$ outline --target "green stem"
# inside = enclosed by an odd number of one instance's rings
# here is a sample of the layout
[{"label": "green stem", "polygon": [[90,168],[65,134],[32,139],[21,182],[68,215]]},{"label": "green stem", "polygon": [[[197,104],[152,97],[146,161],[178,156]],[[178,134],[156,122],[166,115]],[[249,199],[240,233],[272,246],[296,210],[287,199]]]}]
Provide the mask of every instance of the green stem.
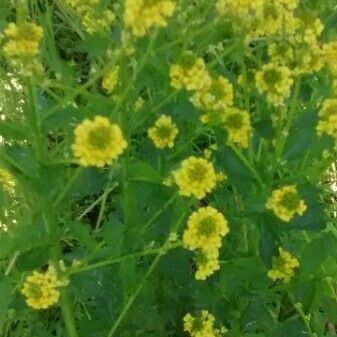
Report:
[{"label": "green stem", "polygon": [[235,145],[231,144],[229,144],[230,147],[236,155],[247,168],[262,187],[264,187],[264,183],[258,172],[255,168],[242,153],[240,150],[235,147]]},{"label": "green stem", "polygon": [[[123,320],[139,294],[146,282],[148,278],[153,272],[160,261],[162,257],[166,252],[166,248],[170,243],[170,238],[171,232],[162,248],[158,251],[157,255],[150,266],[147,272],[143,277],[138,286],[133,294],[129,299],[114,324],[107,336],[107,337],[111,337],[114,335],[120,324]],[[174,226],[172,231],[175,232],[178,228],[185,217],[185,212],[178,220]]]},{"label": "green stem", "polygon": [[62,291],[61,298],[61,305],[60,303],[63,318],[69,337],[79,337],[78,332],[76,326],[75,320],[73,315],[73,311],[71,299],[70,297],[68,288],[64,288]]},{"label": "green stem", "polygon": [[141,229],[140,232],[140,234],[144,234],[148,229],[151,224],[170,206],[176,199],[178,195],[176,194],[174,194],[156,213],[149,219]]},{"label": "green stem", "polygon": [[72,269],[68,270],[68,275],[72,275],[93,270],[104,267],[114,264],[122,262],[126,260],[133,259],[141,257],[154,255],[159,253],[160,252],[166,252],[178,248],[182,247],[182,242],[178,241],[180,242],[173,243],[165,246],[165,245],[159,248],[149,249],[139,252],[130,254],[120,257],[113,258],[102,261],[85,266]]},{"label": "green stem", "polygon": [[66,185],[62,191],[56,199],[53,204],[53,207],[55,207],[59,205],[59,204],[65,197],[69,192],[82,172],[83,172],[83,168],[81,167],[79,167],[67,183]]}]

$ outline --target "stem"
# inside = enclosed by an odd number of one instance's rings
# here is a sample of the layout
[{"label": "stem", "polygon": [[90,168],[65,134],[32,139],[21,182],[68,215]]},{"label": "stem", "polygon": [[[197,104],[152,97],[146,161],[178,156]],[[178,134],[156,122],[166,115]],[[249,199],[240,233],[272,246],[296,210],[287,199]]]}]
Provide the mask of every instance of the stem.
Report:
[{"label": "stem", "polygon": [[64,288],[62,291],[61,298],[61,309],[64,321],[69,337],[77,337],[79,336],[77,330],[75,320],[73,314],[73,310],[69,293],[68,288]]},{"label": "stem", "polygon": [[[112,337],[129,310],[139,294],[148,278],[152,273],[153,272],[160,261],[161,257],[165,254],[165,250],[168,245],[170,245],[170,233],[165,243],[159,251],[156,256],[148,270],[140,282],[134,293],[129,299],[114,324],[107,336],[108,337]],[[176,224],[173,227],[172,232],[176,231],[185,217],[185,212],[178,220]]]},{"label": "stem", "polygon": [[166,252],[178,248],[182,247],[182,242],[179,241],[179,242],[153,249],[149,249],[139,252],[130,254],[120,257],[113,258],[102,261],[85,266],[74,269],[70,269],[68,273],[68,275],[72,275],[93,270],[104,267],[114,264],[122,262],[126,260],[142,257],[147,256],[158,254],[160,252]]},{"label": "stem", "polygon": [[62,191],[54,202],[52,207],[56,207],[61,202],[71,189],[78,178],[83,171],[83,167],[79,167],[70,179]]},{"label": "stem", "polygon": [[230,147],[236,155],[247,168],[262,187],[264,187],[264,183],[258,172],[255,168],[242,153],[242,152],[237,149],[234,144],[229,144]]},{"label": "stem", "polygon": [[140,231],[140,234],[144,234],[148,229],[151,224],[170,206],[176,199],[177,198],[177,194],[174,194],[158,211],[154,214],[142,228]]}]

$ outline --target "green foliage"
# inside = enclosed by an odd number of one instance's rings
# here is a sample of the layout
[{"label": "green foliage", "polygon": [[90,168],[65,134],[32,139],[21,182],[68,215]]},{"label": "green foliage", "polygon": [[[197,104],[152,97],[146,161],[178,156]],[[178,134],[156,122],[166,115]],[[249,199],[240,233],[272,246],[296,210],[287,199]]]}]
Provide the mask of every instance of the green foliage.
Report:
[{"label": "green foliage", "polygon": [[[299,76],[284,107],[272,107],[254,86],[254,72],[267,62],[268,37],[246,44],[245,37],[233,30],[230,23],[217,17],[215,9],[216,0],[177,1],[180,13],[172,16],[167,27],[153,30],[146,36],[138,39],[125,32],[123,21],[124,0],[102,0],[102,5],[114,10],[116,17],[113,26],[103,32],[88,34],[81,24],[82,20],[64,1],[5,0],[0,9],[0,33],[11,22],[19,21],[20,11],[43,28],[44,34],[40,57],[44,70],[24,77],[13,65],[3,51],[3,37],[0,38],[0,167],[9,172],[16,186],[9,189],[1,179],[0,204],[0,335],[4,337],[113,337],[184,337],[183,317],[188,313],[199,313],[205,308],[214,315],[217,322],[228,330],[224,337],[328,337],[337,335],[337,259],[336,200],[334,187],[337,182],[334,139],[326,135],[318,136],[316,131],[321,103],[332,95],[331,75],[325,67],[316,73]],[[210,74],[226,76],[233,85],[236,107],[250,111],[252,135],[248,148],[243,149],[229,141],[229,132],[219,123],[200,123],[200,112],[190,101],[189,92],[174,89],[170,84],[169,69],[189,51],[204,59]],[[210,205],[222,212],[228,221],[230,232],[223,240],[219,258],[221,268],[205,281],[195,280],[196,263],[193,253],[183,247],[181,239],[189,216],[196,208]],[[119,125],[128,143],[127,151],[105,168],[81,167],[73,157],[74,128],[86,118],[91,118],[101,114]],[[176,185],[168,186],[162,184],[186,157],[192,156],[203,157],[209,149],[216,171],[225,173],[226,179],[202,200],[180,196]],[[61,297],[57,304],[47,310],[34,310],[26,305],[20,290],[26,277],[34,270],[44,271],[52,264],[70,283],[61,289]],[[272,191],[284,185],[295,185],[307,206],[303,216],[296,216],[289,222],[282,221],[264,206]],[[335,39],[337,16],[334,0],[300,1],[299,11],[312,10],[325,24],[321,43]],[[162,113],[170,115],[180,131],[173,148],[156,149],[146,133]],[[280,247],[284,247],[299,260],[300,265],[290,283],[274,282],[267,276]],[[101,88],[102,76],[115,65],[120,66],[118,83],[111,96]],[[239,74],[246,78],[243,87],[237,83]],[[177,233],[176,241],[169,237]]]}]

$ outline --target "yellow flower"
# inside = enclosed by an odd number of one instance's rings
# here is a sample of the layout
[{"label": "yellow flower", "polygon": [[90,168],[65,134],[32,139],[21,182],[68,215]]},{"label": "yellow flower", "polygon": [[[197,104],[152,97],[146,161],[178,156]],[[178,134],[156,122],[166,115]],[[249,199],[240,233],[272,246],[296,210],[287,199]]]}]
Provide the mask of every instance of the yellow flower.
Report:
[{"label": "yellow flower", "polygon": [[172,0],[125,0],[124,22],[126,27],[130,28],[133,34],[138,37],[142,37],[146,35],[151,28],[158,27],[165,27],[167,24],[166,18],[172,16],[175,10],[176,6],[176,2]]},{"label": "yellow flower", "polygon": [[337,99],[335,98],[333,99],[328,99],[324,101],[322,107],[319,112],[319,121],[317,126],[316,127],[316,131],[319,136],[320,136],[325,133],[326,134],[332,137],[337,141]]},{"label": "yellow flower", "polygon": [[177,89],[185,89],[189,91],[201,91],[205,89],[205,88],[209,88],[212,83],[212,80],[206,68],[205,61],[201,58],[197,58],[196,60],[193,56],[189,55],[182,61],[184,62],[177,64],[173,64],[170,69],[171,86]]},{"label": "yellow flower", "polygon": [[328,43],[323,46],[323,50],[324,60],[331,72],[334,76],[337,76],[337,41],[333,41]]},{"label": "yellow flower", "polygon": [[13,191],[13,190],[15,186],[15,182],[12,176],[7,170],[0,168],[0,182],[5,190],[9,192]]},{"label": "yellow flower", "polygon": [[179,131],[175,124],[172,120],[170,116],[162,115],[148,131],[148,135],[151,139],[156,147],[162,149],[166,147],[172,148],[174,145],[174,141],[179,132]]},{"label": "yellow flower", "polygon": [[102,88],[108,93],[112,93],[117,85],[118,84],[119,66],[117,66],[115,67],[104,75],[103,77],[102,84]]},{"label": "yellow flower", "polygon": [[223,214],[216,210],[215,208],[209,206],[207,207],[201,207],[196,211],[192,213],[188,220],[187,224],[187,228],[184,232],[183,237],[183,244],[191,250],[200,249],[206,250],[207,249],[220,248],[222,239],[229,231],[228,223]]},{"label": "yellow flower", "polygon": [[202,310],[202,314],[198,317],[194,317],[190,314],[185,315],[184,320],[183,318],[184,324],[184,331],[188,332],[192,337],[214,337],[219,336],[219,330],[214,328],[215,317],[206,310]]},{"label": "yellow flower", "polygon": [[198,199],[201,199],[205,197],[207,193],[211,192],[215,187],[218,181],[219,181],[219,177],[216,173],[212,164],[212,163],[203,158],[199,158],[192,156],[182,161],[180,168],[172,173],[175,181],[178,186],[180,195],[187,196],[194,196]]},{"label": "yellow flower", "polygon": [[210,249],[205,249],[207,250],[202,249],[196,251],[196,265],[197,269],[195,275],[195,279],[198,280],[204,280],[211,275],[216,271],[220,269],[220,266],[218,258],[219,256],[219,250],[216,248],[212,248]]},{"label": "yellow flower", "polygon": [[102,167],[110,163],[120,155],[123,153],[127,146],[127,142],[124,138],[119,126],[115,124],[111,124],[108,118],[100,116],[96,116],[93,121],[86,119],[76,127],[74,132],[75,136],[75,141],[72,147],[74,155],[78,160],[80,165],[85,166],[91,166]]},{"label": "yellow flower", "polygon": [[269,102],[275,106],[279,106],[283,105],[285,100],[289,97],[291,87],[293,83],[293,79],[291,78],[291,74],[289,68],[284,66],[279,66],[270,62],[269,64],[263,66],[261,70],[257,72],[255,76],[256,84],[257,88],[260,93],[267,93],[267,98]]},{"label": "yellow flower", "polygon": [[101,9],[101,0],[65,0],[66,3],[75,11],[79,18],[83,26],[87,33],[92,34],[96,32],[107,30],[111,25],[115,19],[115,15],[111,10],[107,9]]},{"label": "yellow flower", "polygon": [[288,283],[295,273],[294,274],[294,269],[298,267],[299,267],[299,262],[296,258],[292,257],[290,253],[284,250],[280,246],[279,251],[279,256],[277,257],[273,257],[273,260],[272,269],[268,271],[268,277],[269,277],[274,281],[279,280],[277,279],[282,280],[286,283]]},{"label": "yellow flower", "polygon": [[218,76],[220,77],[211,80],[210,86],[201,91],[197,91],[191,98],[191,101],[197,108],[207,110],[216,110],[225,109],[228,107],[233,105],[233,87],[231,83],[227,79],[222,76]]},{"label": "yellow flower", "polygon": [[240,148],[247,148],[249,144],[252,129],[250,121],[250,116],[248,112],[244,111],[234,108],[229,108],[223,116],[223,120],[224,126],[228,133],[228,142],[236,144]]},{"label": "yellow flower", "polygon": [[228,15],[237,17],[241,19],[249,19],[253,15],[252,13],[260,12],[263,8],[264,0],[235,0],[237,1],[229,0],[218,0],[217,5],[217,10],[220,15]]},{"label": "yellow flower", "polygon": [[51,306],[57,303],[60,295],[58,288],[60,286],[57,277],[54,267],[49,267],[45,273],[42,273],[35,271],[30,275],[26,279],[20,292],[26,297],[26,301],[27,305],[35,309],[46,309]]},{"label": "yellow flower", "polygon": [[19,25],[10,22],[4,32],[5,39],[7,40],[3,47],[3,50],[6,56],[10,58],[12,57],[17,58],[32,58],[36,57],[39,53],[39,49],[41,41],[43,37],[43,29],[39,26],[34,23],[26,22]]},{"label": "yellow flower", "polygon": [[306,211],[307,207],[304,201],[300,197],[298,193],[297,189],[295,185],[291,185],[287,186],[283,186],[282,188],[274,190],[271,195],[267,201],[266,205],[265,205],[267,209],[272,210],[277,217],[286,222],[288,222],[297,214],[301,216]]}]

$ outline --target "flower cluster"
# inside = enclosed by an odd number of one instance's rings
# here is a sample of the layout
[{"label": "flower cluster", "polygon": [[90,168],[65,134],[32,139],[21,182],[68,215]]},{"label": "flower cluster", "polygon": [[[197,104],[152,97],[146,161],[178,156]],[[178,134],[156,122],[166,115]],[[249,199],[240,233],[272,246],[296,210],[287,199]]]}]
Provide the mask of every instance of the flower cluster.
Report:
[{"label": "flower cluster", "polygon": [[212,207],[208,206],[209,207],[201,207],[190,216],[188,220],[187,227],[183,235],[183,242],[186,247],[192,251],[197,250],[197,271],[195,277],[200,280],[204,280],[216,270],[220,268],[218,260],[219,253],[219,249],[221,246],[221,241],[224,236],[228,234],[229,230],[227,221],[222,214]]},{"label": "flower cluster", "polygon": [[322,107],[319,112],[319,121],[316,127],[317,134],[320,136],[325,133],[326,134],[334,138],[337,144],[337,99],[328,99],[323,102],[323,103]]},{"label": "flower cluster", "polygon": [[112,24],[115,19],[114,13],[109,9],[101,9],[102,3],[100,0],[64,0],[75,12],[77,15],[87,33],[92,34],[99,31],[103,31],[108,29]]},{"label": "flower cluster", "polygon": [[166,147],[172,148],[174,145],[174,141],[179,132],[179,131],[175,123],[173,123],[171,116],[162,115],[148,131],[148,135],[149,137],[157,148],[162,149]]},{"label": "flower cluster", "polygon": [[277,217],[286,222],[291,221],[293,217],[297,214],[301,216],[306,211],[307,207],[304,201],[300,196],[295,185],[290,185],[288,186],[284,186],[281,188],[274,190],[271,195],[268,199],[266,205],[265,205],[267,209],[272,210]]},{"label": "flower cluster", "polygon": [[122,132],[119,126],[110,122],[108,118],[100,116],[96,116],[93,120],[86,119],[76,127],[74,132],[75,136],[75,140],[72,146],[72,148],[74,155],[78,160],[79,164],[83,166],[90,166],[103,167],[111,162],[124,152],[127,146],[127,143],[123,136]]},{"label": "flower cluster", "polygon": [[228,108],[226,112],[223,117],[223,124],[228,133],[228,142],[236,144],[240,148],[247,148],[249,144],[252,129],[250,121],[250,114],[246,111],[241,110],[234,108]]},{"label": "flower cluster", "polygon": [[33,70],[39,66],[38,57],[40,50],[40,46],[43,36],[43,28],[32,22],[24,22],[19,24],[11,23],[10,22],[4,32],[5,42],[3,49],[5,55],[10,61],[12,65],[19,69],[23,74],[30,75]]},{"label": "flower cluster", "polygon": [[261,70],[257,71],[255,76],[256,84],[257,88],[260,93],[266,93],[268,101],[275,106],[282,106],[285,100],[289,97],[292,84],[293,84],[293,80],[291,77],[291,73],[289,68],[272,63],[270,63],[263,66]]},{"label": "flower cluster", "polygon": [[117,66],[112,69],[104,74],[102,82],[102,87],[107,93],[111,94],[114,90],[118,83],[119,67]]},{"label": "flower cluster", "polygon": [[206,310],[202,310],[201,315],[194,318],[189,312],[183,319],[184,323],[184,331],[188,332],[191,337],[220,337],[224,331],[224,328],[218,329],[214,327],[215,317]]},{"label": "flower cluster", "polygon": [[171,0],[126,0],[125,2],[124,21],[125,25],[130,29],[134,35],[138,37],[142,37],[146,35],[151,28],[158,27],[165,27],[167,24],[166,18],[172,16],[175,10],[176,6],[175,1]]},{"label": "flower cluster", "polygon": [[223,175],[219,174],[216,174],[212,163],[203,158],[199,158],[194,156],[191,156],[181,162],[181,167],[173,172],[173,177],[175,182],[178,186],[180,195],[189,197],[192,196],[196,197],[198,199],[202,199],[216,187],[218,181],[223,179]]},{"label": "flower cluster", "polygon": [[216,78],[212,78],[209,86],[205,86],[204,90],[198,90],[191,98],[191,102],[198,108],[204,110],[214,110],[214,111],[227,109],[226,108],[233,105],[233,87],[229,80],[221,76]]},{"label": "flower cluster", "polygon": [[54,268],[50,266],[47,271],[43,273],[35,271],[25,279],[21,292],[26,298],[27,305],[35,309],[46,309],[51,306],[57,303],[59,299],[60,293],[58,289],[61,285],[57,278],[56,272]]},{"label": "flower cluster", "polygon": [[299,267],[299,261],[291,255],[291,254],[280,247],[279,250],[279,256],[275,257],[273,257],[272,269],[268,271],[268,277],[269,277],[274,281],[279,280],[283,280],[287,284],[294,275],[294,269],[298,267]]},{"label": "flower cluster", "polygon": [[171,86],[177,89],[184,89],[188,91],[203,91],[204,88],[208,88],[212,85],[212,80],[206,68],[205,61],[201,58],[195,58],[191,55],[187,55],[181,63],[173,64],[170,69]]},{"label": "flower cluster", "polygon": [[200,58],[196,59],[189,55],[182,64],[175,64],[170,68],[171,85],[177,89],[183,89],[194,92],[190,99],[193,105],[204,112],[200,118],[203,123],[221,124],[227,130],[229,143],[234,143],[239,147],[244,148],[248,147],[251,131],[250,117],[249,113],[232,107],[234,97],[233,86],[226,77],[220,76],[213,78],[209,73],[206,67],[204,60]]}]

